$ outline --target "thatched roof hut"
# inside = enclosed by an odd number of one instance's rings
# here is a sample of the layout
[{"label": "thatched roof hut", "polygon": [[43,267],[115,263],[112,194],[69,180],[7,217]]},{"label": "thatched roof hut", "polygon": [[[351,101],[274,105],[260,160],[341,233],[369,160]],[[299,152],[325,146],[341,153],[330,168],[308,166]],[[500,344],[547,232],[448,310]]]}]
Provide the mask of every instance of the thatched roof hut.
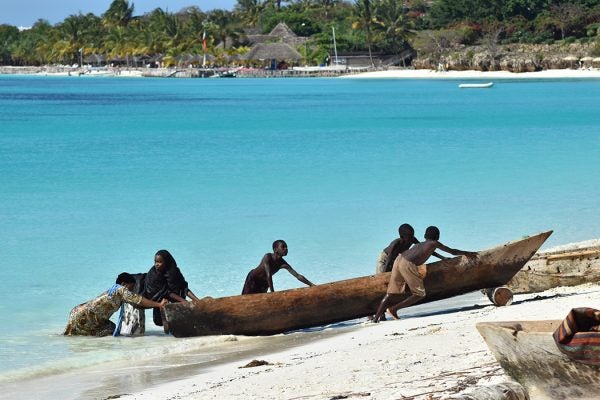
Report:
[{"label": "thatched roof hut", "polygon": [[267,43],[280,42],[287,43],[294,46],[297,46],[302,44],[309,39],[305,37],[298,37],[285,23],[281,22],[276,25],[269,34],[265,35],[259,34],[248,34],[246,37],[248,42],[253,45],[261,43]]},{"label": "thatched roof hut", "polygon": [[288,61],[297,62],[303,58],[299,52],[289,45],[285,43],[259,43],[252,48],[243,58],[247,60],[269,60]]},{"label": "thatched roof hut", "polygon": [[276,37],[283,39],[283,41],[286,41],[286,39],[292,39],[297,37],[297,36],[285,23],[281,22],[280,21],[272,30],[269,35],[269,36]]}]

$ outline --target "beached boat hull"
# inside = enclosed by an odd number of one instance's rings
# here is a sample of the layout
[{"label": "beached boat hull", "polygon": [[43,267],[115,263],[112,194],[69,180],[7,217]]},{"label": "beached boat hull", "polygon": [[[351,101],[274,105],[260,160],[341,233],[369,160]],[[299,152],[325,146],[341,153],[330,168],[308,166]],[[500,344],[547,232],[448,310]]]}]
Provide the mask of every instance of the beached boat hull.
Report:
[{"label": "beached boat hull", "polygon": [[532,293],[544,291],[559,286],[574,286],[587,283],[595,283],[600,282],[600,246],[594,246],[573,250],[539,253],[533,256],[526,264],[506,285],[515,293]]},{"label": "beached boat hull", "polygon": [[486,322],[478,323],[476,327],[495,357],[508,374],[526,388],[531,399],[598,399],[600,391],[600,367],[576,362],[560,352],[554,341],[552,334],[561,323],[561,319],[547,321],[528,321]]},{"label": "beached boat hull", "polygon": [[[314,286],[271,293],[236,296],[212,299],[208,298],[196,303],[191,302],[170,304],[163,309],[163,320],[167,322],[171,333],[177,337],[230,334],[249,335],[267,335],[333,323],[371,315],[375,312],[387,288],[391,273],[381,274],[328,283]],[[550,231],[480,252],[473,259],[462,256],[427,264],[427,275],[424,281],[427,295],[423,302],[452,297],[481,289],[503,285],[524,265],[550,235]]]}]

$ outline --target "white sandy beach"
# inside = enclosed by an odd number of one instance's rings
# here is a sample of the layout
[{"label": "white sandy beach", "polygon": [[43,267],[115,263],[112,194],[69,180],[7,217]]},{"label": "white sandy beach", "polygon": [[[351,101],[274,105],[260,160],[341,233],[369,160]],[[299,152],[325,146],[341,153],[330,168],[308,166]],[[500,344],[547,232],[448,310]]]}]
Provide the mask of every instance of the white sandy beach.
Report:
[{"label": "white sandy beach", "polygon": [[[278,399],[443,399],[480,385],[496,384],[510,380],[495,360],[475,328],[476,322],[487,321],[563,319],[571,308],[586,306],[600,308],[600,285],[588,285],[568,288],[557,288],[541,293],[515,296],[513,304],[507,307],[495,307],[483,295],[471,306],[442,313],[426,313],[422,316],[375,324],[366,322],[358,327],[346,330],[338,335],[272,354],[267,353],[218,366],[202,374],[120,397],[124,399],[251,399],[255,398]],[[268,365],[240,369],[253,360],[266,361]]]},{"label": "white sandy beach", "polygon": [[600,79],[600,69],[567,69],[547,70],[535,72],[514,73],[506,71],[492,71],[486,72],[470,70],[464,71],[441,71],[418,69],[392,69],[385,71],[375,71],[343,76],[343,78],[383,78],[388,79],[392,78],[403,79],[448,79],[452,80],[467,79],[495,80],[504,79]]},{"label": "white sandy beach", "polygon": [[[355,72],[339,76],[339,78],[350,79],[429,79],[452,80],[483,80],[487,81],[502,80],[539,79],[600,79],[600,69],[596,68],[547,70],[534,72],[515,73],[506,71],[477,71],[473,70],[459,71],[441,71],[426,69],[408,69],[392,68],[387,70],[367,72]],[[51,76],[79,76],[79,69],[75,68],[33,67],[4,67],[0,70],[0,74]],[[148,69],[140,68],[122,68],[117,70],[103,68],[85,69],[85,77],[103,77],[107,76],[118,77],[140,77]],[[298,67],[293,70],[301,71],[305,70],[315,72],[339,71],[339,68],[327,67]],[[167,74],[173,69],[159,69],[154,71]]]}]

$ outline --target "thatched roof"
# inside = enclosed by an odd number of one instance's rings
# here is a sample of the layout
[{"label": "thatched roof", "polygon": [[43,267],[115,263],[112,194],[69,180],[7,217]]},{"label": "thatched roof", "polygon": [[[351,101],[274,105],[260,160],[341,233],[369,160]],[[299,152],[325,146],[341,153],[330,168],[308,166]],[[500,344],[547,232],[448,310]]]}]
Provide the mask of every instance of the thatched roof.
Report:
[{"label": "thatched roof", "polygon": [[249,60],[268,60],[273,59],[291,61],[300,61],[303,57],[299,52],[289,45],[285,43],[259,43],[252,48],[245,56],[244,59]]},{"label": "thatched roof", "polygon": [[294,45],[298,45],[303,43],[308,39],[303,37],[298,37],[285,23],[281,22],[276,25],[270,33],[266,35],[258,34],[247,34],[246,39],[251,44],[265,43],[278,42],[282,42]]},{"label": "thatched roof", "polygon": [[298,36],[284,23],[280,21],[270,33],[269,35],[286,39],[289,38],[294,38]]}]

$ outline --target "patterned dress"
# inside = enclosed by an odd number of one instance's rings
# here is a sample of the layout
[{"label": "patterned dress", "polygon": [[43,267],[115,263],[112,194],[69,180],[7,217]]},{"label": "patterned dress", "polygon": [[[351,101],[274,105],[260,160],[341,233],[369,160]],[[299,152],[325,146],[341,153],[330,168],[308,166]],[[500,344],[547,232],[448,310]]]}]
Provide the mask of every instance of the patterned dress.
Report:
[{"label": "patterned dress", "polygon": [[106,291],[96,298],[75,307],[71,310],[68,322],[64,332],[65,335],[107,336],[112,334],[115,328],[115,324],[108,319],[121,307],[123,302],[133,304],[140,305],[142,301],[142,296],[132,293],[124,287],[119,285],[114,291]]}]

